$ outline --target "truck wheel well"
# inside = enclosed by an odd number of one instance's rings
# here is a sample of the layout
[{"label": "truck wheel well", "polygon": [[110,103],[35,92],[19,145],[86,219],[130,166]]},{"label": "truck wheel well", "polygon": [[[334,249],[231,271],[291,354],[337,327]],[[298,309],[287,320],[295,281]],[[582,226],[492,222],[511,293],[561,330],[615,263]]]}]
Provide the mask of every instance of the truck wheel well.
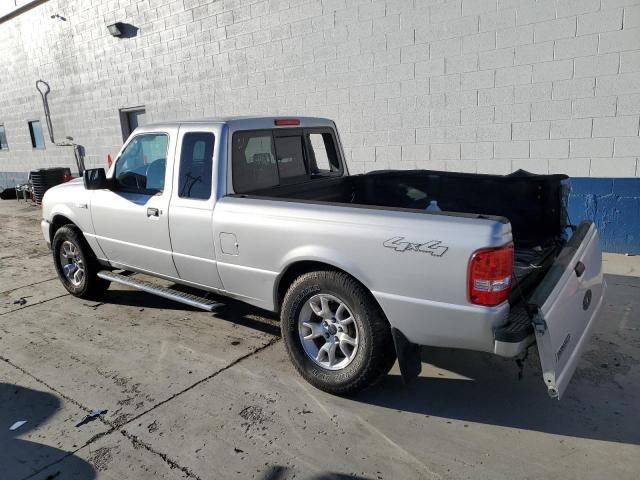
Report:
[{"label": "truck wheel well", "polygon": [[71,220],[66,217],[62,215],[55,215],[51,223],[50,232],[50,239],[52,240],[57,230],[61,227],[68,224],[73,225],[75,228],[76,226]]},{"label": "truck wheel well", "polygon": [[[347,271],[326,263],[315,261],[300,261],[289,265],[283,274],[282,274],[278,283],[277,294],[277,302],[276,307],[279,312],[282,302],[287,291],[296,278],[306,273],[322,270],[331,270],[338,271],[350,276],[359,283],[371,294],[369,290],[362,282]],[[371,295],[375,302],[378,303],[376,299]]]}]

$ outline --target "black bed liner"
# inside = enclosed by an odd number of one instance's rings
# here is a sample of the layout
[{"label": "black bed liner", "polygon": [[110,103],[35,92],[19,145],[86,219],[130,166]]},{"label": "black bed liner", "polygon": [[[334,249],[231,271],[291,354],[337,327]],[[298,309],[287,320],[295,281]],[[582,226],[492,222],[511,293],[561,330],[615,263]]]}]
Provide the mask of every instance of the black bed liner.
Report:
[{"label": "black bed liner", "polygon": [[551,267],[559,251],[561,250],[563,243],[559,241],[555,241],[544,246],[524,247],[516,246],[514,258],[513,283],[509,300],[512,305],[519,303],[541,280],[546,274]]}]

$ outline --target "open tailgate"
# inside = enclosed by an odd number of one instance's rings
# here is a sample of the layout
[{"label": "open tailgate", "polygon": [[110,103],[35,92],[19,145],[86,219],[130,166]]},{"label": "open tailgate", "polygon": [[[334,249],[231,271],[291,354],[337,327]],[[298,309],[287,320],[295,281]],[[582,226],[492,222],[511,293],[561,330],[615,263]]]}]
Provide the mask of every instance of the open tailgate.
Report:
[{"label": "open tailgate", "polygon": [[597,231],[592,221],[584,221],[577,228],[538,287],[527,302],[531,311],[536,312],[534,319],[535,334],[545,383],[552,398],[560,398],[571,380],[578,361],[588,341],[590,333],[602,304],[606,286],[602,271],[602,255]]}]

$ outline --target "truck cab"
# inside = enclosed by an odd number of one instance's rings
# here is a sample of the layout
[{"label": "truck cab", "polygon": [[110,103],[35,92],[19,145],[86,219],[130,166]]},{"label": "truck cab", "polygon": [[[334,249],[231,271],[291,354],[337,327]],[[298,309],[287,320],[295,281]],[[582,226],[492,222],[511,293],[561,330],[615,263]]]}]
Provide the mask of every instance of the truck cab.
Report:
[{"label": "truck cab", "polygon": [[[277,121],[287,123],[287,119],[266,118],[250,119],[242,118],[172,124],[160,124],[137,129],[124,145],[107,174],[111,181],[110,189],[98,189],[93,192],[90,204],[91,215],[100,219],[94,226],[93,236],[101,254],[98,258],[118,267],[127,268],[169,278],[178,278],[193,285],[213,290],[222,290],[222,283],[217,270],[212,217],[216,202],[226,195],[235,193],[235,188],[241,190],[270,187],[274,185],[274,157],[272,152],[261,150],[261,143],[275,134],[277,148],[296,149],[294,142],[300,138],[297,134],[304,130],[307,134],[306,138],[317,143],[308,149],[317,152],[320,161],[325,161],[312,175],[347,175],[346,165],[337,156],[337,139],[334,123],[320,118],[298,119],[297,128],[275,129]],[[233,167],[227,161],[228,141],[236,131],[252,133],[239,141],[246,141],[247,161],[236,164],[238,171],[233,177],[227,175]],[[294,181],[307,174],[304,165],[295,163],[291,157],[278,160],[279,181]],[[331,164],[323,142],[328,135],[332,143]]]}]

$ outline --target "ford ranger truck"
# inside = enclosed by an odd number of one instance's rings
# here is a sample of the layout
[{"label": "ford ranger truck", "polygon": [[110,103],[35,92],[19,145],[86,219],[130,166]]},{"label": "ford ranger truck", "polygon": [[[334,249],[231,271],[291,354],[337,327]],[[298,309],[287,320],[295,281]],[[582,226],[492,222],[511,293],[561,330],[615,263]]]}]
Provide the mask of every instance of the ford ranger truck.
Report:
[{"label": "ford ranger truck", "polygon": [[[544,382],[551,398],[560,398],[569,383],[601,307],[605,290],[598,233],[592,221],[569,225],[565,208],[568,192],[566,175],[535,175],[520,171],[504,176],[418,170],[373,172],[350,176],[334,121],[320,118],[259,117],[162,123],[136,128],[107,172],[101,168],[84,171],[84,178],[51,188],[44,196],[42,230],[61,282],[71,294],[83,298],[99,296],[113,281],[207,310],[215,310],[227,296],[280,315],[282,336],[291,361],[302,376],[319,389],[342,396],[357,392],[387,374],[397,358],[403,379],[410,380],[421,371],[420,345],[476,350],[519,359],[535,344],[539,352]],[[196,292],[189,294],[141,279],[139,274],[160,278]]]}]

